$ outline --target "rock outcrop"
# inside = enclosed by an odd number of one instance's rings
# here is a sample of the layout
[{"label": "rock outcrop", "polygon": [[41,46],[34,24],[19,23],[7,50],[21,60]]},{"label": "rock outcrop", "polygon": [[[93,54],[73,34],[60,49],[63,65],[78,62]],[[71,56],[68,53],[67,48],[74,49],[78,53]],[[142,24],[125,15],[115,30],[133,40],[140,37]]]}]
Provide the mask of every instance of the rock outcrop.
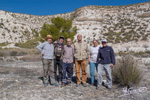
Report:
[{"label": "rock outcrop", "polygon": [[[144,47],[145,43],[147,46],[147,50],[149,50],[150,44],[149,46],[150,34],[150,2],[145,2],[145,3],[123,6],[88,6],[77,9],[73,12],[63,14],[51,15],[43,16],[39,16],[23,14],[8,12],[4,11],[0,11],[0,43],[6,44],[6,45],[18,43],[27,42],[26,41],[34,38],[34,34],[39,36],[39,32],[44,22],[45,23],[51,24],[50,19],[57,16],[65,18],[72,19],[73,21],[73,26],[77,26],[78,31],[77,32],[78,35],[79,33],[83,35],[83,40],[90,44],[93,39],[95,39],[99,40],[102,38],[107,38],[113,47],[114,46],[116,52],[120,51],[124,51],[128,48],[130,49],[128,50],[142,51],[146,49],[142,47]],[[138,46],[135,50],[133,45]],[[76,39],[76,34],[75,36],[75,41]]]}]

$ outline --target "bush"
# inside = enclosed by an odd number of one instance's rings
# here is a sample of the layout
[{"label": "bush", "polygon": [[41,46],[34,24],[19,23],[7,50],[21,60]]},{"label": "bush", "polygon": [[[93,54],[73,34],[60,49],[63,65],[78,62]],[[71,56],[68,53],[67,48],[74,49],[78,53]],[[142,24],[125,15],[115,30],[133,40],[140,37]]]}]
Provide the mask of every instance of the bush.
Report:
[{"label": "bush", "polygon": [[29,40],[24,43],[18,43],[14,45],[22,48],[31,48],[29,49],[34,48],[39,44],[39,41],[41,41],[41,38],[37,37],[37,38]]},{"label": "bush", "polygon": [[58,39],[59,39],[60,36],[64,36],[65,40],[67,38],[71,38],[72,40],[74,39],[74,35],[76,34],[77,29],[76,27],[72,27],[72,21],[68,19],[66,19],[59,17],[55,17],[57,18],[52,18],[51,20],[52,24],[51,25],[44,23],[40,32],[41,37],[44,39],[45,39],[48,34],[52,35],[54,39],[54,41]]},{"label": "bush", "polygon": [[18,54],[18,56],[23,56],[28,54],[28,53],[24,51],[20,51]]},{"label": "bush", "polygon": [[112,71],[113,81],[116,83],[118,83],[122,86],[126,86],[127,88],[131,88],[129,87],[136,85],[134,86],[138,86],[140,83],[142,79],[143,75],[140,69],[139,70],[138,61],[135,60],[132,56],[128,55],[125,56],[121,58],[123,59],[118,60],[117,64],[116,65],[113,69]]},{"label": "bush", "polygon": [[27,56],[22,56],[24,57],[20,58],[20,60],[28,62],[36,62],[41,60],[41,56],[37,55],[25,55]]},{"label": "bush", "polygon": [[17,56],[18,54],[18,52],[16,51],[11,51],[10,54],[10,56]]}]

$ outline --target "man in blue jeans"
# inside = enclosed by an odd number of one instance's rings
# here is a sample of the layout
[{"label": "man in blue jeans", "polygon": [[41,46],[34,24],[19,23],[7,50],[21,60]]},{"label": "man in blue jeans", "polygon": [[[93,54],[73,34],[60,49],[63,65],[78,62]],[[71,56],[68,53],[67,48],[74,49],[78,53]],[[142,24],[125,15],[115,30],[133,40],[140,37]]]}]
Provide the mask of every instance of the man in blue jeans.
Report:
[{"label": "man in blue jeans", "polygon": [[112,48],[113,47],[107,46],[107,40],[105,39],[103,39],[101,40],[103,47],[100,48],[97,56],[97,62],[99,63],[98,66],[98,77],[97,75],[98,79],[97,77],[98,81],[97,84],[97,88],[98,90],[101,86],[102,87],[103,76],[101,75],[103,75],[103,71],[105,71],[107,79],[107,88],[110,89],[112,88],[112,82],[111,69],[115,64],[115,57],[114,52]]},{"label": "man in blue jeans", "polygon": [[[64,46],[64,50],[63,63],[63,76],[62,83],[62,87],[66,85],[70,85],[73,74],[73,59],[74,51],[74,47],[75,46],[71,45],[71,40],[69,37],[67,40],[67,45]],[[67,78],[66,76],[67,73]]]}]

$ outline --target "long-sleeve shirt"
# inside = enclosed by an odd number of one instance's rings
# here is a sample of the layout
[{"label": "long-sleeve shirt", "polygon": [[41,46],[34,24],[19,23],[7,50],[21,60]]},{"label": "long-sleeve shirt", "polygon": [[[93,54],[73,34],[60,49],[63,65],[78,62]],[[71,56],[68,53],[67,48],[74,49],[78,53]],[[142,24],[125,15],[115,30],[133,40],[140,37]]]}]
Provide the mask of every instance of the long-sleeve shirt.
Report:
[{"label": "long-sleeve shirt", "polygon": [[59,43],[59,40],[58,43],[54,44],[54,55],[55,59],[59,59],[62,60],[63,59],[64,49],[64,45]]},{"label": "long-sleeve shirt", "polygon": [[114,52],[112,48],[113,47],[107,46],[105,47],[101,47],[99,50],[97,58],[97,62],[101,64],[111,64],[115,65],[115,57]]},{"label": "long-sleeve shirt", "polygon": [[64,47],[64,51],[63,62],[68,63],[73,63],[74,50],[74,46],[72,44],[71,46],[65,45]]},{"label": "long-sleeve shirt", "polygon": [[46,40],[45,42],[41,44],[36,47],[41,53],[43,55],[42,58],[47,59],[53,59],[54,57],[54,47],[52,43],[48,43]]},{"label": "long-sleeve shirt", "polygon": [[79,43],[77,41],[74,45],[75,55],[74,53],[75,60],[84,60],[88,58],[89,56],[89,49],[87,43],[83,42]]}]

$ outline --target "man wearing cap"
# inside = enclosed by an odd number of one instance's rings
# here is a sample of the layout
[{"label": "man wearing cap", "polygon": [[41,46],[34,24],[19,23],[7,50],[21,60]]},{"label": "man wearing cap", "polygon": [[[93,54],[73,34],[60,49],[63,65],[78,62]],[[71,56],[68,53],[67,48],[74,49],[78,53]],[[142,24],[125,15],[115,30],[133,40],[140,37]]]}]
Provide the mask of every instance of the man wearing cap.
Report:
[{"label": "man wearing cap", "polygon": [[53,62],[54,51],[54,47],[52,41],[53,37],[51,35],[47,35],[46,40],[48,40],[43,43],[37,46],[36,48],[41,52],[42,56],[42,60],[44,73],[42,74],[44,74],[43,77],[43,82],[44,86],[47,86],[49,82],[52,86],[53,85],[57,86],[54,84],[56,84],[54,79],[54,75]]},{"label": "man wearing cap", "polygon": [[111,69],[115,64],[115,57],[114,52],[112,48],[113,47],[111,47],[107,45],[107,41],[106,39],[102,39],[101,42],[103,47],[100,48],[98,54],[97,58],[98,66],[98,78],[97,89],[102,88],[103,88],[102,84],[103,78],[103,71],[105,71],[107,79],[107,88],[110,89],[112,88],[112,82]]},{"label": "man wearing cap", "polygon": [[[55,56],[54,63],[54,67],[55,79],[58,83],[61,82],[62,82],[62,68],[63,60],[62,62],[64,52],[64,48],[63,41],[64,43],[64,38],[62,35],[59,39],[59,41],[55,41],[54,46],[54,58]],[[57,75],[57,70],[59,73],[59,75]]]},{"label": "man wearing cap", "polygon": [[75,51],[74,55],[75,59],[75,66],[77,79],[77,83],[76,87],[80,86],[81,82],[80,77],[80,68],[82,71],[82,83],[84,87],[86,87],[87,73],[86,74],[87,60],[89,55],[89,51],[87,43],[83,42],[82,40],[82,36],[83,35],[79,34],[77,36],[78,41],[74,44]]}]

